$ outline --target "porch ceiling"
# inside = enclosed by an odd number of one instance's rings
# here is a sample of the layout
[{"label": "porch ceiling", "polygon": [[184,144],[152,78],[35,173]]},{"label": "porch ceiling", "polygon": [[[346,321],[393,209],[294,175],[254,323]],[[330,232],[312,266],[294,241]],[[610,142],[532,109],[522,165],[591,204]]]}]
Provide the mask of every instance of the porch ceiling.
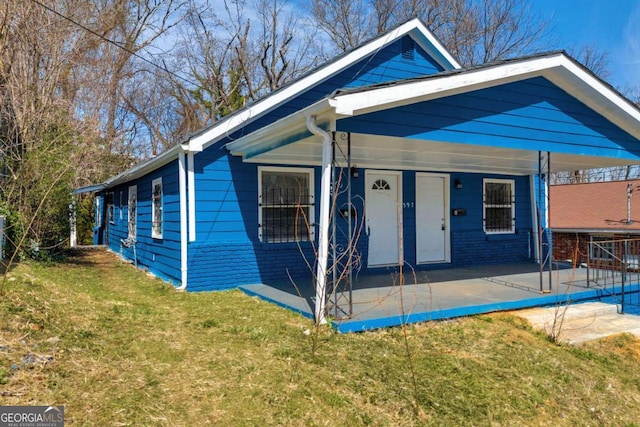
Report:
[{"label": "porch ceiling", "polygon": [[[351,164],[363,168],[436,171],[454,171],[477,172],[523,175],[538,173],[538,152],[525,150],[464,144],[356,133],[351,133]],[[320,137],[310,136],[278,147],[268,151],[245,158],[245,162],[301,165],[320,165],[322,157],[322,143]],[[551,168],[552,172],[597,168],[632,164],[630,160],[555,153],[551,154]],[[344,165],[346,161],[341,151],[346,155],[347,147],[346,142],[340,142],[335,152],[338,163]]]}]

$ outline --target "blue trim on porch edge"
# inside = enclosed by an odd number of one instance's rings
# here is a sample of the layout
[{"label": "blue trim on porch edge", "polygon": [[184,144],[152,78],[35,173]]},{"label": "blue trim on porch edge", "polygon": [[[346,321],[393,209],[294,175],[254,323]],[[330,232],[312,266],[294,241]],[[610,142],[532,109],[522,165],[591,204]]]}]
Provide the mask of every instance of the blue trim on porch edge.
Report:
[{"label": "blue trim on porch edge", "polygon": [[[454,318],[528,308],[550,306],[558,304],[585,302],[591,300],[595,300],[621,294],[622,287],[618,286],[606,292],[602,289],[595,289],[569,294],[551,294],[522,300],[504,301],[497,303],[467,306],[417,313],[380,318],[348,321],[332,321],[331,325],[339,333],[363,332],[388,327],[400,326],[406,324]],[[313,320],[313,314],[241,286],[238,288],[249,296],[256,297],[299,314]],[[625,285],[625,293],[640,293],[640,284]]]}]

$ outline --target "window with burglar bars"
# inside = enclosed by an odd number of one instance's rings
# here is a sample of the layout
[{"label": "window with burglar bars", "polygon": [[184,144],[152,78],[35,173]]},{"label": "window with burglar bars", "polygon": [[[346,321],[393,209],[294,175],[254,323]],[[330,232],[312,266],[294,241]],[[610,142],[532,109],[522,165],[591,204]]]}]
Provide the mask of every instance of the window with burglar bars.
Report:
[{"label": "window with burglar bars", "polygon": [[163,232],[163,203],[162,178],[157,178],[152,181],[152,237],[154,238],[161,239]]},{"label": "window with burglar bars", "polygon": [[137,186],[133,185],[128,187],[128,238],[132,239],[136,239],[136,233],[137,223],[136,225],[137,217]]},{"label": "window with burglar bars", "polygon": [[262,242],[292,242],[313,240],[315,224],[314,219],[313,169],[297,168],[265,168],[259,168],[259,237]]},{"label": "window with burglar bars", "polygon": [[515,186],[513,180],[500,180],[484,179],[484,186],[483,202],[484,208],[484,229],[486,233],[513,233],[515,229]]}]

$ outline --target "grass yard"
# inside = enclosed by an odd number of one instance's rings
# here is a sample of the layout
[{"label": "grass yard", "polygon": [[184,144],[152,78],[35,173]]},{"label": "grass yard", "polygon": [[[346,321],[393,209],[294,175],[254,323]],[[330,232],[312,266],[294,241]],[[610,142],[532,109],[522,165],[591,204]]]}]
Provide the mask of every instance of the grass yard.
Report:
[{"label": "grass yard", "polygon": [[66,425],[202,426],[209,425],[238,426],[272,425],[311,426],[485,425],[558,426],[590,425],[637,426],[640,422],[640,342],[631,336],[623,335],[578,347],[551,344],[542,333],[533,331],[523,320],[503,313],[357,334],[338,335],[325,328],[315,331],[312,322],[288,311],[247,296],[238,291],[192,294],[181,292],[100,250],[71,253],[67,263],[51,265],[24,263],[9,272],[0,304],[0,405],[65,405]]}]

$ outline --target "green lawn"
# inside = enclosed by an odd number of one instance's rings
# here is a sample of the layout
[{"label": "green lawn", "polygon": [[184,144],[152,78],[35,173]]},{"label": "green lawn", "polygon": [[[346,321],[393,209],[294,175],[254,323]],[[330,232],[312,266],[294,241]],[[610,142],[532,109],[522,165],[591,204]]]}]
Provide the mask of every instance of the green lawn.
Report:
[{"label": "green lawn", "polygon": [[222,426],[287,425],[301,426],[416,425],[593,425],[632,426],[640,422],[640,342],[627,334],[580,347],[555,345],[514,315],[498,314],[356,334],[338,335],[325,328],[316,331],[308,319],[235,291],[192,294],[181,292],[100,250],[70,255],[67,263],[52,265],[24,263],[9,272],[0,304],[0,405],[65,405],[66,425],[113,425]]}]

